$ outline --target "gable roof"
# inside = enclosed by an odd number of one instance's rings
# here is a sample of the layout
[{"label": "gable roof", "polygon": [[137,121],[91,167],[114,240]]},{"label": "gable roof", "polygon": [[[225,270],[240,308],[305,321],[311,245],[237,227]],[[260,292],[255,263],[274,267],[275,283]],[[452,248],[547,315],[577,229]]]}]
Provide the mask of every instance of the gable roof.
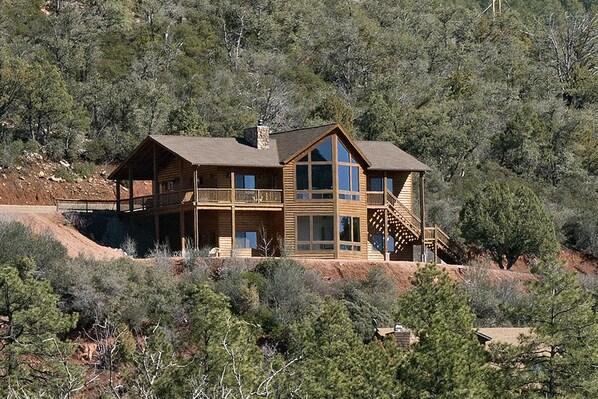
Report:
[{"label": "gable roof", "polygon": [[178,155],[188,162],[194,165],[234,166],[245,167],[282,167],[278,157],[277,142],[270,140],[270,149],[258,149],[249,145],[243,138],[227,138],[197,137],[152,135],[150,137],[165,148],[173,153]]},{"label": "gable roof", "polygon": [[363,153],[371,163],[369,170],[405,171],[425,172],[432,170],[426,165],[389,142],[377,141],[356,141],[356,145]]},{"label": "gable roof", "polygon": [[320,126],[270,133],[270,149],[258,149],[250,145],[242,138],[232,138],[197,137],[162,135],[152,135],[145,138],[136,148],[113,172],[108,178],[113,179],[128,179],[128,167],[132,167],[134,179],[146,179],[151,176],[152,162],[150,154],[152,146],[155,142],[163,155],[178,156],[192,165],[247,167],[280,168],[304,151],[320,139],[328,135],[336,129],[352,145],[354,150],[363,160],[367,169],[374,170],[409,171],[429,171],[428,167],[389,142],[352,141],[337,122]]}]

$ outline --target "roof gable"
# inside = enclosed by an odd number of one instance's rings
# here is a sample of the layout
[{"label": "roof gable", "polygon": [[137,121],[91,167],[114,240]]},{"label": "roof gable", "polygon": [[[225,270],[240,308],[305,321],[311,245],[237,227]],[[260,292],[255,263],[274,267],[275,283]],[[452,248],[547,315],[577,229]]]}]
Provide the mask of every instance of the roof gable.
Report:
[{"label": "roof gable", "polygon": [[353,154],[357,154],[367,167],[371,164],[358,146],[353,141],[338,123],[331,124],[303,129],[299,129],[288,131],[273,133],[269,136],[277,142],[280,162],[285,165],[300,155],[327,136],[334,132],[340,137],[347,148]]}]

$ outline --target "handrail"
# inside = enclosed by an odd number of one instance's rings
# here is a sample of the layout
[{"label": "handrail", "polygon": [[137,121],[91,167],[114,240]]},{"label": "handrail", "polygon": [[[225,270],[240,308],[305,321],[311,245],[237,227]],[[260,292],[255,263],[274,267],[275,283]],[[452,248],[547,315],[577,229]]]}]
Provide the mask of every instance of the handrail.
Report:
[{"label": "handrail", "polygon": [[394,214],[402,219],[401,221],[411,230],[414,234],[419,236],[421,232],[420,227],[421,223],[419,218],[416,216],[403,204],[388,190],[386,193],[386,203],[390,210],[394,211]]}]

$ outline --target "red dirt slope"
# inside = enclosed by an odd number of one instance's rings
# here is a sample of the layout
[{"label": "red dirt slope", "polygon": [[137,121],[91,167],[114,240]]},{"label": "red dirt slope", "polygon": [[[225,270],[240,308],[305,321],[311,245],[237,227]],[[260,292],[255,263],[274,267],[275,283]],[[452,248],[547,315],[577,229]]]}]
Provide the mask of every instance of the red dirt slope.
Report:
[{"label": "red dirt slope", "polygon": [[110,259],[125,256],[122,250],[102,246],[89,239],[69,224],[62,214],[55,212],[36,213],[32,212],[0,212],[0,220],[17,220],[31,227],[34,232],[39,234],[50,233],[67,248],[69,256],[74,257],[81,255],[89,258],[102,259]]}]

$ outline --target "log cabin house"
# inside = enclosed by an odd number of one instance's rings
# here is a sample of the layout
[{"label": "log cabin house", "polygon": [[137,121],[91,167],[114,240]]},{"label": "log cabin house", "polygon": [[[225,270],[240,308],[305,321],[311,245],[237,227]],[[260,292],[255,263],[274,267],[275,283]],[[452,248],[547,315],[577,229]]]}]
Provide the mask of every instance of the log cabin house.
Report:
[{"label": "log cabin house", "polygon": [[[383,260],[420,260],[428,254],[436,260],[449,253],[447,236],[437,227],[425,227],[424,178],[427,166],[389,142],[357,141],[350,138],[338,123],[328,125],[271,133],[267,126],[260,125],[245,130],[243,138],[184,137],[180,136],[147,136],[109,177],[117,182],[117,212],[128,213],[133,223],[142,218],[153,218],[155,241],[167,242],[173,250],[181,250],[191,246],[217,248],[223,256],[251,256],[280,255],[282,251],[292,257]],[[134,198],[132,187],[139,180],[152,180],[152,195]],[[414,174],[419,174],[419,215],[414,214]],[[120,198],[120,188],[124,180],[129,185],[129,198]],[[421,246],[428,248],[422,256]]]}]

